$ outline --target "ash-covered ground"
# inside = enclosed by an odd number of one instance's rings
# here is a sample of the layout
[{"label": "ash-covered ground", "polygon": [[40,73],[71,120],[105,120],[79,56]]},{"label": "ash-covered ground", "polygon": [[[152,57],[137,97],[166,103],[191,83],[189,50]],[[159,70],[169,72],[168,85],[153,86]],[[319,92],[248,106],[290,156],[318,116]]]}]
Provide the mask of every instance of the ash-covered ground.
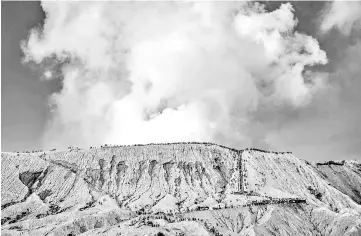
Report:
[{"label": "ash-covered ground", "polygon": [[159,144],[93,148],[86,150],[71,148],[66,151],[43,151],[27,153],[1,153],[1,211],[2,235],[198,235],[352,235],[361,235],[361,164],[355,161],[348,161],[321,163],[312,163],[296,158],[291,152],[271,152],[254,149],[237,150],[209,143],[175,143],[173,144]]}]

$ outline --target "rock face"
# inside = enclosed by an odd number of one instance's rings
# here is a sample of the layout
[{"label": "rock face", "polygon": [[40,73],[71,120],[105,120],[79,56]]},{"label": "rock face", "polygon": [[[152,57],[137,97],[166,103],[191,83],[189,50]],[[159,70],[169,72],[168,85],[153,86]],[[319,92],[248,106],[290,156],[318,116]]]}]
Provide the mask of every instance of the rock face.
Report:
[{"label": "rock face", "polygon": [[163,144],[93,148],[89,150],[75,150],[34,153],[2,153],[1,160],[1,211],[2,235],[292,235],[361,235],[361,164],[351,161],[312,164],[294,157],[292,153],[268,152],[253,149],[237,150],[209,143],[178,143],[176,144]]}]

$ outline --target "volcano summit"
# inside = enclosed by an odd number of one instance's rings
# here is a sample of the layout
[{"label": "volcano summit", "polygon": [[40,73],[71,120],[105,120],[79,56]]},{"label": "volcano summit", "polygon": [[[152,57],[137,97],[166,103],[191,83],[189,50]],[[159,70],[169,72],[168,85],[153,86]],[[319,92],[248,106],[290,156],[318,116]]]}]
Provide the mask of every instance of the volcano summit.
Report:
[{"label": "volcano summit", "polygon": [[71,148],[66,151],[52,151],[28,153],[2,153],[2,181],[1,185],[2,223],[2,235],[9,235],[336,235],[361,235],[361,164],[354,161],[348,161],[321,163],[312,163],[296,158],[291,152],[272,152],[255,149],[236,150],[210,143],[172,143],[126,146],[107,146],[86,150]]}]

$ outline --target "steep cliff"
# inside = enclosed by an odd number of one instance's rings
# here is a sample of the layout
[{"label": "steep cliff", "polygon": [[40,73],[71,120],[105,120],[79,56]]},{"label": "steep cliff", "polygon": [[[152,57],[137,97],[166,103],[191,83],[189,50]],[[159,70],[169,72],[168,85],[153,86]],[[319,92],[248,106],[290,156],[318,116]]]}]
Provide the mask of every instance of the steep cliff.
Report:
[{"label": "steep cliff", "polygon": [[2,231],[4,235],[150,235],[304,235],[359,235],[361,231],[361,183],[361,170],[359,162],[349,162],[312,164],[296,158],[290,153],[267,152],[253,149],[237,150],[209,143],[178,143],[114,147],[93,148],[89,150],[72,149],[67,151],[58,151],[30,153],[2,153],[2,177],[1,181]]}]

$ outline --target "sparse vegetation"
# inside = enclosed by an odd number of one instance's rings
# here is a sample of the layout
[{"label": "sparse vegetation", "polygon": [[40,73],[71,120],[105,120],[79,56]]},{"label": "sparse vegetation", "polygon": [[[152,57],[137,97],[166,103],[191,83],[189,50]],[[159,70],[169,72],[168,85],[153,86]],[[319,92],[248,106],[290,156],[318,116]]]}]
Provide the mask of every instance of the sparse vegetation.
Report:
[{"label": "sparse vegetation", "polygon": [[[295,157],[276,153],[268,153],[250,149],[239,150],[225,149],[218,145],[193,143],[189,144],[173,144],[133,145],[117,147],[106,144],[88,152],[84,150],[77,152],[75,147],[69,147],[67,152],[43,153],[39,156],[20,154],[21,158],[26,158],[27,165],[17,163],[20,173],[14,177],[28,193],[24,199],[4,206],[10,210],[12,206],[38,204],[47,207],[39,211],[29,208],[30,213],[18,221],[14,215],[5,215],[2,219],[3,227],[8,227],[21,225],[22,219],[27,220],[37,219],[42,222],[58,218],[70,223],[48,224],[47,231],[42,233],[62,231],[66,234],[79,234],[91,229],[107,230],[103,227],[116,228],[121,224],[133,229],[153,229],[152,234],[171,232],[177,235],[187,235],[186,231],[193,227],[208,231],[212,235],[220,235],[224,232],[242,233],[248,223],[255,227],[261,222],[267,221],[268,213],[262,209],[274,208],[283,213],[284,209],[297,209],[301,212],[309,207],[305,198],[275,198],[259,192],[257,183],[251,182],[258,177],[266,186],[270,177],[282,184],[286,183],[283,172],[277,176],[278,171],[285,171],[290,177],[308,175],[303,162],[289,162]],[[308,193],[327,203],[328,199],[320,197],[317,175],[305,177],[302,181],[310,183]],[[264,166],[259,166],[262,172],[260,177],[255,176],[254,166],[262,161]],[[78,214],[83,216],[71,222],[65,218]],[[172,224],[182,227],[177,232],[173,232]],[[15,155],[4,158],[8,163],[12,161]],[[237,183],[244,187],[242,191],[237,191]],[[284,185],[279,191],[287,191],[288,185]],[[129,211],[128,217],[122,217],[123,211]],[[242,212],[248,212],[252,216],[248,219]],[[107,196],[107,202],[99,199],[103,196]],[[292,222],[288,226],[282,225],[291,231]],[[19,217],[26,210],[22,209],[18,213]],[[235,188],[230,185],[231,178],[234,183]],[[24,228],[14,229],[22,232]],[[11,172],[5,176],[14,176]],[[292,183],[299,184],[295,179]]]}]

